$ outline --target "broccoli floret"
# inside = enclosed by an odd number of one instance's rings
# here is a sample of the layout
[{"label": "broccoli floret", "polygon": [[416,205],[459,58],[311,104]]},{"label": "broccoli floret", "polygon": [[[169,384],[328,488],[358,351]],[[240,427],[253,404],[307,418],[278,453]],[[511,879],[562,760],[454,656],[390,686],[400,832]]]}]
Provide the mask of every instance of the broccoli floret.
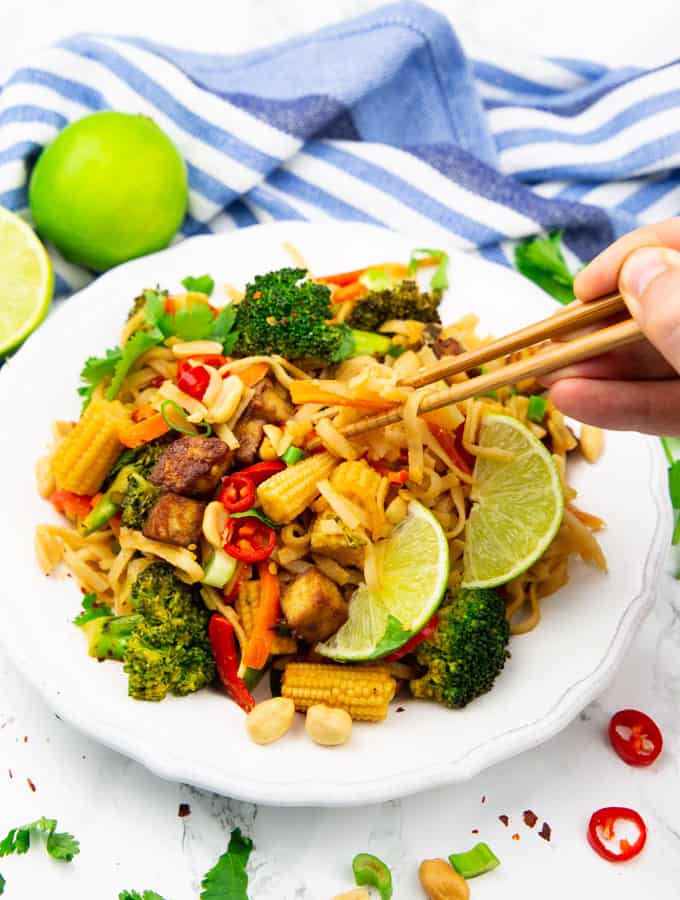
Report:
[{"label": "broccoli floret", "polygon": [[127,480],[127,487],[121,503],[121,525],[137,530],[142,530],[147,517],[152,507],[160,495],[160,488],[154,485],[139,473],[134,470],[129,473]]},{"label": "broccoli floret", "polygon": [[[245,355],[278,354],[292,360],[306,359],[332,363],[339,362],[356,354],[355,335],[346,324],[329,324],[333,314],[330,298],[330,290],[324,285],[303,279],[306,274],[304,269],[284,268],[255,278],[246,288],[244,299],[236,306],[236,319],[234,328],[239,334],[237,349]],[[391,345],[390,339],[380,335],[372,335],[373,341],[367,341],[366,336],[356,338],[373,353],[386,353]]]},{"label": "broccoli floret", "polygon": [[433,699],[451,707],[460,708],[490,689],[504,666],[508,653],[509,628],[505,613],[505,604],[499,593],[492,589],[462,589],[439,611],[439,622],[433,638],[422,642],[416,650],[417,663],[427,671],[409,684],[414,697]]},{"label": "broccoli floret", "polygon": [[420,291],[415,281],[404,280],[392,288],[378,291],[371,291],[357,302],[347,322],[353,328],[377,331],[384,322],[393,319],[407,319],[429,323],[433,322],[437,323],[441,322],[438,310],[441,294],[437,291],[426,293]]},{"label": "broccoli floret", "polygon": [[88,638],[90,655],[100,659],[115,659],[123,662],[128,678],[128,694],[135,699],[160,701],[170,692],[179,695],[192,693],[211,683],[215,676],[215,667],[207,634],[210,614],[192,588],[178,579],[170,565],[160,562],[148,566],[135,580],[131,593],[132,615],[117,617],[110,616],[93,619],[82,627]]}]

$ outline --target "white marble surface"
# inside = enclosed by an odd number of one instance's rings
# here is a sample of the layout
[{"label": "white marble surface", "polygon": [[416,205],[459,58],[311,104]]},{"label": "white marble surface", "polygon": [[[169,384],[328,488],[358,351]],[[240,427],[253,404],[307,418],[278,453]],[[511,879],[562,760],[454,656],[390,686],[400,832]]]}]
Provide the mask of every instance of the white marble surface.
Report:
[{"label": "white marble surface", "polygon": [[[201,877],[225,848],[231,828],[238,824],[255,839],[249,895],[254,900],[324,900],[351,886],[350,858],[361,849],[374,852],[393,865],[396,900],[421,898],[416,875],[418,861],[487,839],[504,862],[500,870],[472,884],[473,900],[605,898],[671,900],[680,896],[680,731],[677,710],[680,699],[680,588],[670,575],[670,559],[655,609],[642,628],[612,686],[564,732],[543,746],[483,773],[469,783],[391,803],[348,810],[259,808],[160,781],[133,762],[100,747],[59,721],[0,652],[0,832],[43,815],[54,816],[81,840],[82,853],[71,866],[57,864],[40,853],[0,861],[8,900],[36,900],[40,897],[113,900],[122,888],[154,889],[169,900],[197,898]],[[0,67],[24,61],[33,49],[76,30],[139,32],[176,44],[235,53],[378,5],[374,0],[289,0],[285,5],[271,0],[193,0],[191,7],[154,0],[118,0],[113,4],[94,4],[86,0],[2,0],[0,7]],[[669,26],[676,11],[676,0],[647,0],[643,8],[609,0],[573,0],[568,4],[548,4],[541,0],[440,0],[431,4],[448,12],[468,47],[488,41],[505,42],[518,51],[599,58],[609,62],[651,64],[677,56],[677,29]],[[645,817],[651,835],[641,858],[617,868],[596,858],[585,841],[585,826],[593,809],[612,804],[633,806]],[[604,734],[610,714],[625,705],[645,709],[662,725],[667,742],[664,755],[650,771],[629,769],[612,754]],[[521,812],[530,807],[540,818],[533,832],[522,823]],[[549,845],[536,834],[543,819],[553,826]],[[177,815],[179,803],[190,803],[191,815],[180,820]],[[510,828],[499,823],[498,815],[510,815]]]}]

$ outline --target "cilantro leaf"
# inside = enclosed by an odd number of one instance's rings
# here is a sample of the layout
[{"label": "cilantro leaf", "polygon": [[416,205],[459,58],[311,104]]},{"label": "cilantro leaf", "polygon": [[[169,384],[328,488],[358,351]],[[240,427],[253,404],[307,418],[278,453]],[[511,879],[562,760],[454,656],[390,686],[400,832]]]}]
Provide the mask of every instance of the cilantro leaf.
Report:
[{"label": "cilantro leaf", "polygon": [[232,833],[227,851],[220,857],[215,865],[205,876],[202,882],[201,900],[248,900],[247,892],[248,878],[246,867],[253,845],[252,839],[242,837],[241,831],[237,827]]},{"label": "cilantro leaf", "polygon": [[158,325],[165,315],[165,308],[166,292],[155,290],[145,290],[143,294],[145,300],[144,309],[145,322],[152,327]]},{"label": "cilantro leaf", "polygon": [[42,818],[26,825],[12,829],[0,843],[0,857],[15,854],[19,855],[24,854],[29,850],[32,837],[41,834],[46,836],[46,849],[49,855],[58,860],[69,862],[80,852],[79,843],[71,834],[56,832],[57,821],[53,819]]},{"label": "cilantro leaf", "polygon": [[515,249],[515,263],[518,271],[537,284],[562,304],[571,303],[575,297],[573,290],[573,277],[568,268],[561,249],[562,231],[552,231],[547,237],[533,237],[519,243]]},{"label": "cilantro leaf", "polygon": [[113,348],[105,351],[105,357],[89,357],[86,361],[80,374],[81,380],[86,383],[78,389],[78,393],[83,397],[83,410],[89,404],[95,389],[102,381],[113,376],[116,366],[120,360],[122,355],[120,348]]},{"label": "cilantro leaf", "polygon": [[115,399],[125,377],[141,355],[150,349],[164,342],[164,336],[157,328],[149,332],[143,331],[136,332],[129,338],[121,352],[121,356],[116,366],[112,381],[105,395],[107,400],[111,401]]},{"label": "cilantro leaf", "polygon": [[235,322],[236,313],[231,303],[222,309],[212,323],[210,337],[215,340],[225,341]]},{"label": "cilantro leaf", "polygon": [[207,304],[197,303],[190,306],[179,307],[174,316],[174,332],[176,336],[185,341],[203,340],[210,334],[215,320],[212,310]]},{"label": "cilantro leaf", "polygon": [[82,597],[82,610],[77,617],[73,619],[73,623],[79,627],[94,619],[112,615],[112,610],[107,604],[99,602],[96,593],[88,593]]},{"label": "cilantro leaf", "polygon": [[146,890],[141,894],[136,891],[123,890],[119,895],[118,900],[164,900],[164,898],[160,895],[153,891]]},{"label": "cilantro leaf", "polygon": [[210,296],[214,289],[215,283],[213,278],[209,274],[196,277],[188,276],[181,281],[182,285],[190,292],[198,292],[206,294]]},{"label": "cilantro leaf", "polygon": [[431,279],[430,286],[433,291],[444,291],[449,287],[448,274],[448,268],[450,259],[448,254],[442,250],[425,248],[417,248],[412,251],[408,266],[408,271],[409,275],[413,275],[417,271],[419,260],[424,259],[431,258],[437,262],[437,267]]},{"label": "cilantro leaf", "polygon": [[6,882],[3,876],[0,873],[0,895],[4,894],[4,890]]}]

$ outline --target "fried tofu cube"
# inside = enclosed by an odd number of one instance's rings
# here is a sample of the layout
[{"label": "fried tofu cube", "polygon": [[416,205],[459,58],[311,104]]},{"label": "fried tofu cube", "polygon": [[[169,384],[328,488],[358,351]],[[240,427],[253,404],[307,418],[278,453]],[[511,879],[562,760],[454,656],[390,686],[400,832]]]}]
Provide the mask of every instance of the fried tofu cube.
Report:
[{"label": "fried tofu cube", "polygon": [[281,601],[283,612],[290,628],[302,639],[313,643],[324,640],[336,632],[348,618],[348,604],[343,597],[337,585],[313,566],[289,584],[283,594]]},{"label": "fried tofu cube", "polygon": [[239,442],[239,446],[235,451],[234,459],[236,464],[240,466],[250,466],[257,460],[259,448],[264,436],[264,420],[245,416],[236,425],[234,429],[235,436]]},{"label": "fried tofu cube", "polygon": [[206,503],[169,492],[161,495],[151,509],[144,525],[143,533],[147,538],[184,547],[197,546],[201,536],[202,524]]},{"label": "fried tofu cube", "polygon": [[149,477],[151,482],[170,492],[200,499],[209,497],[214,491],[220,479],[232,462],[232,453],[225,443],[215,437],[183,436],[169,445],[152,470]]},{"label": "fried tofu cube", "polygon": [[342,525],[340,521],[331,510],[326,510],[315,519],[310,534],[311,549],[314,553],[332,558],[341,565],[363,568],[365,539],[358,533],[353,532]]},{"label": "fried tofu cube", "polygon": [[253,418],[263,420],[267,423],[280,425],[284,424],[293,416],[294,408],[286,397],[278,391],[270,378],[265,377],[254,387],[255,393],[248,407],[248,415]]}]

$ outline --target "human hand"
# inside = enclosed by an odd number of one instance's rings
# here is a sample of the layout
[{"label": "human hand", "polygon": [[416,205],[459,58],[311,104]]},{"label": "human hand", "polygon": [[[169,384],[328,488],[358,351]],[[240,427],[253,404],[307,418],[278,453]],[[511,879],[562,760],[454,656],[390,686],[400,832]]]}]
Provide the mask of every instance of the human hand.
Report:
[{"label": "human hand", "polygon": [[618,289],[647,339],[596,358],[571,366],[540,379],[550,390],[550,397],[560,410],[578,420],[606,428],[676,436],[680,435],[680,217],[634,231],[615,242],[578,274],[574,283],[575,296],[582,301],[592,300]]}]

